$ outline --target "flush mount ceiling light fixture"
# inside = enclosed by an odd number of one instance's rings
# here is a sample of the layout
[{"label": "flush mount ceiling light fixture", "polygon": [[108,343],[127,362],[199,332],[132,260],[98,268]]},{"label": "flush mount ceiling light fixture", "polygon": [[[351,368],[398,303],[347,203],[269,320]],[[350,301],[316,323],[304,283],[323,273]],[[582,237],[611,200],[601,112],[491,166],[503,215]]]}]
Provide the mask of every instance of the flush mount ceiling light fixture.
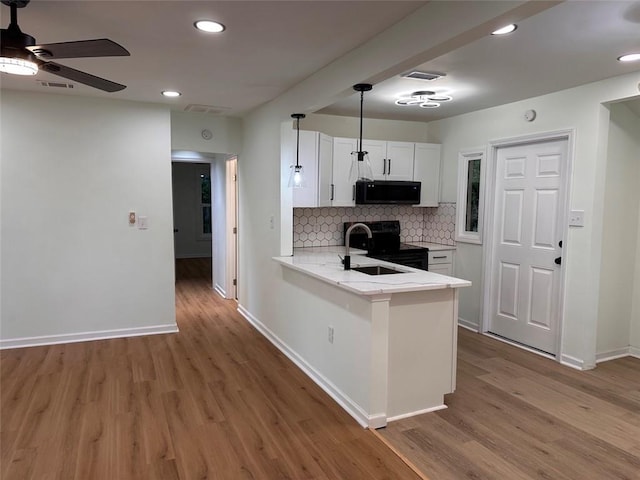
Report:
[{"label": "flush mount ceiling light fixture", "polygon": [[511,33],[517,29],[517,25],[515,24],[510,24],[491,32],[493,33],[490,34],[499,36],[500,35],[505,35]]},{"label": "flush mount ceiling light fixture", "polygon": [[219,33],[223,32],[226,28],[224,25],[218,22],[210,20],[199,20],[194,23],[194,27],[199,30],[208,33]]},{"label": "flush mount ceiling light fixture", "polygon": [[353,86],[354,91],[360,92],[360,133],[358,147],[358,151],[352,152],[352,161],[349,176],[349,182],[354,183],[357,181],[369,181],[373,180],[373,173],[370,161],[368,156],[368,152],[364,151],[362,146],[363,128],[363,104],[364,92],[372,90],[373,86],[370,84],[361,83]]},{"label": "flush mount ceiling light fixture", "polygon": [[395,101],[396,105],[403,106],[412,106],[416,105],[422,108],[438,108],[441,103],[451,101],[453,97],[433,91],[416,91],[408,95],[401,96]]},{"label": "flush mount ceiling light fixture", "polygon": [[172,98],[181,96],[181,93],[177,91],[171,90],[165,90],[161,92],[163,96],[168,97],[172,97]]},{"label": "flush mount ceiling light fixture", "polygon": [[621,56],[617,58],[618,61],[623,62],[631,62],[640,60],[640,53],[632,53],[630,54],[626,54]]},{"label": "flush mount ceiling light fixture", "polygon": [[305,184],[304,183],[303,166],[299,164],[299,140],[300,134],[299,123],[301,118],[305,118],[307,115],[300,113],[295,113],[290,116],[296,120],[296,164],[290,166],[290,175],[288,185],[291,188],[304,188]]}]

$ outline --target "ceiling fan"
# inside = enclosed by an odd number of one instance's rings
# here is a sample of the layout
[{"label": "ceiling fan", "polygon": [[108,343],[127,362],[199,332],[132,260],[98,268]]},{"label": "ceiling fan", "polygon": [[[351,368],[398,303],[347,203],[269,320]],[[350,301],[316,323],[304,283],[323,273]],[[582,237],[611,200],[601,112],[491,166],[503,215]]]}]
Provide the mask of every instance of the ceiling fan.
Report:
[{"label": "ceiling fan", "polygon": [[47,60],[52,59],[121,56],[130,56],[129,52],[120,45],[108,39],[100,39],[44,44],[36,45],[35,38],[21,31],[17,22],[17,9],[25,7],[31,0],[1,0],[1,3],[9,6],[11,10],[11,19],[8,28],[1,30],[0,47],[0,72],[24,75],[34,75],[40,70],[108,92],[122,91],[127,86]]}]

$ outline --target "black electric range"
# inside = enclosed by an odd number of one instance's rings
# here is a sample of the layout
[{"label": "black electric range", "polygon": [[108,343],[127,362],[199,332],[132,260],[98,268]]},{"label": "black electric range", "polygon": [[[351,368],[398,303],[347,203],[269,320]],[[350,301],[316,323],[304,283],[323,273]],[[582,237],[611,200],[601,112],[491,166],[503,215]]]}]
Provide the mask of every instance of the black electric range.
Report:
[{"label": "black electric range", "polygon": [[345,222],[343,226],[343,236],[348,228],[355,223],[363,223],[371,229],[372,233],[372,239],[369,239],[367,233],[362,229],[356,229],[351,232],[350,239],[350,247],[369,251],[367,256],[377,259],[424,270],[428,270],[428,248],[414,246],[400,242],[400,222],[396,220],[390,220],[386,221],[362,222]]}]

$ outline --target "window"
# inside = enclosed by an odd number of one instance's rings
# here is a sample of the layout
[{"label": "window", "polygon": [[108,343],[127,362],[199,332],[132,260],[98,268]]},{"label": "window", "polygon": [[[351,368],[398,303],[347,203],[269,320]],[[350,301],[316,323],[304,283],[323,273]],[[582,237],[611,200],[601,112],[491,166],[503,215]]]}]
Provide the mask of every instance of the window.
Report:
[{"label": "window", "polygon": [[473,149],[459,152],[458,173],[458,199],[456,229],[456,240],[462,242],[482,244],[484,173],[484,161],[485,153],[484,149]]},{"label": "window", "polygon": [[203,237],[208,237],[212,234],[211,219],[211,182],[209,174],[200,174],[200,232]]}]

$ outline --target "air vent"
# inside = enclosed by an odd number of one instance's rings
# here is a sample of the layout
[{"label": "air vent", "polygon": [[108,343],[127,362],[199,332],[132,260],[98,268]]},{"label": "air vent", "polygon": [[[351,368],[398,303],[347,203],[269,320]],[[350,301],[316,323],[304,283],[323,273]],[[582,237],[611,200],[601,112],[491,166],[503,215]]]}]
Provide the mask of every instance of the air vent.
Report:
[{"label": "air vent", "polygon": [[60,82],[55,82],[39,81],[40,85],[44,87],[63,88],[70,89],[74,88],[74,85]]},{"label": "air vent", "polygon": [[403,74],[402,77],[421,80],[429,81],[437,79],[441,77],[446,76],[445,74],[433,72],[411,71],[411,72]]},{"label": "air vent", "polygon": [[231,108],[227,107],[213,106],[209,105],[195,104],[189,104],[185,107],[184,111],[198,113],[217,115],[225,114]]}]

